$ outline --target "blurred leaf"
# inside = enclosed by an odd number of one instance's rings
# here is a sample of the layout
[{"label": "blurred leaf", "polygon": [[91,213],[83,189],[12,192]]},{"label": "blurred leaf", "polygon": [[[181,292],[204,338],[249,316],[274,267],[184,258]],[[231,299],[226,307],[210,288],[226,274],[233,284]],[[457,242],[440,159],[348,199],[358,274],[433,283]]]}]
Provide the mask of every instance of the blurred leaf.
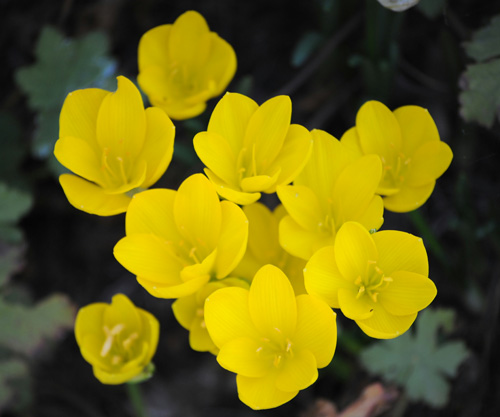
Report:
[{"label": "blurred leaf", "polygon": [[298,67],[305,63],[310,56],[316,51],[323,41],[323,37],[320,33],[312,31],[313,32],[308,32],[303,35],[297,44],[292,54],[291,65],[295,67]]},{"label": "blurred leaf", "polygon": [[417,9],[421,11],[425,16],[431,19],[435,18],[442,13],[446,0],[421,0],[419,4],[417,5]]},{"label": "blurred leaf", "polygon": [[500,112],[500,16],[495,16],[491,21],[489,25],[478,30],[474,33],[470,42],[465,43],[465,47],[467,54],[478,62],[477,64],[469,65],[462,76],[460,84],[462,91],[459,97],[461,105],[460,113],[466,121],[475,121],[486,127],[491,128],[494,122],[495,118]]},{"label": "blurred leaf", "polygon": [[237,84],[234,91],[244,95],[251,96],[251,92],[253,87],[254,81],[253,77],[250,75],[246,75],[242,77],[241,77]]},{"label": "blurred leaf", "polygon": [[15,223],[28,212],[32,204],[32,196],[27,193],[7,187],[8,186],[0,182],[0,224]]},{"label": "blurred leaf", "polygon": [[375,343],[363,351],[361,355],[361,362],[369,372],[380,375],[387,381],[397,383],[405,387],[409,398],[414,401],[421,400],[435,407],[442,407],[447,403],[450,386],[446,377],[456,377],[458,365],[470,354],[462,341],[438,343],[439,329],[442,328],[449,333],[453,327],[454,312],[450,310],[438,309],[440,310],[425,309],[419,316],[414,334],[409,331],[393,340],[385,340]]},{"label": "blurred leaf", "polygon": [[29,374],[27,364],[23,361],[19,359],[0,360],[0,411],[4,410],[9,404],[9,403],[15,399],[15,392],[17,391],[15,388],[15,382],[19,380],[26,380],[29,378]]},{"label": "blurred leaf", "polygon": [[0,345],[1,345],[13,351],[29,356],[34,354],[38,349],[42,348],[45,341],[56,338],[64,331],[72,327],[74,319],[74,308],[66,297],[61,295],[54,295],[45,299],[34,306],[28,307],[22,305],[10,303],[0,299]]},{"label": "blurred leaf", "polygon": [[5,179],[13,179],[17,174],[18,168],[25,152],[25,147],[21,140],[21,132],[20,127],[16,120],[10,115],[4,112],[0,113],[0,178]]},{"label": "blurred leaf", "polygon": [[35,53],[37,62],[31,66],[19,69],[16,74],[16,79],[20,87],[28,96],[28,101],[31,108],[38,112],[37,121],[37,129],[33,146],[34,155],[41,158],[47,157],[52,151],[55,142],[58,138],[58,123],[59,113],[65,98],[68,93],[75,90],[91,87],[111,89],[116,67],[116,62],[108,56],[108,41],[105,35],[101,33],[90,33],[78,40],[64,38],[55,28],[45,27],[42,31],[36,47]]},{"label": "blurred leaf", "polygon": [[[0,240],[0,288],[6,284],[11,276],[19,270],[23,263],[22,256],[24,252],[24,246],[11,246],[4,243]],[[1,234],[1,228],[0,230],[0,236]]]}]

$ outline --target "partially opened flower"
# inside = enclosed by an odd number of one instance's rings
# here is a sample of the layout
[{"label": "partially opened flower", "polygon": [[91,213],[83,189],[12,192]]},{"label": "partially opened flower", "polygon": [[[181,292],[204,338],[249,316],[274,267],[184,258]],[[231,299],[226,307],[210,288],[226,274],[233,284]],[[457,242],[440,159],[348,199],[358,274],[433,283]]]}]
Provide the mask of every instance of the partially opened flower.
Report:
[{"label": "partially opened flower", "polygon": [[344,224],[338,233],[334,245],[325,247],[316,252],[308,262],[304,271],[307,292],[323,299],[333,308],[340,308],[345,316],[355,321],[366,334],[374,338],[387,339],[394,338],[406,332],[415,320],[418,312],[428,306],[436,296],[437,291],[435,285],[428,277],[428,264],[427,255],[421,239],[410,234],[398,231],[383,231],[370,234],[361,224],[354,222],[349,222]]},{"label": "partially opened flower", "polygon": [[115,258],[127,269],[136,275],[139,282],[151,295],[162,298],[177,298],[195,293],[211,279],[220,279],[226,277],[237,265],[245,252],[248,234],[248,222],[241,208],[233,203],[226,201],[220,202],[214,187],[206,177],[201,174],[196,174],[187,178],[181,185],[178,191],[163,189],[148,190],[134,196],[126,215],[126,236],[117,243],[114,249]]},{"label": "partially opened flower", "polygon": [[107,216],[125,212],[131,199],[131,194],[151,186],[163,175],[172,158],[175,129],[170,119],[161,110],[153,108],[144,109],[141,96],[134,84],[121,75],[118,79],[118,90],[113,93],[99,89],[87,89],[74,91],[68,95],[61,110],[60,121],[60,137],[56,143],[54,153],[61,164],[77,175],[66,174],[60,175],[60,182],[69,201],[75,207],[86,212],[103,216]]},{"label": "partially opened flower", "polygon": [[239,287],[249,289],[249,283],[245,280],[237,278],[227,278],[221,280],[213,281],[206,284],[195,293],[178,299],[172,305],[172,309],[177,320],[185,329],[189,330],[189,343],[191,348],[196,351],[208,351],[216,355],[219,350],[215,345],[207,331],[204,314],[204,306],[206,298],[216,290],[227,287]]},{"label": "partially opened flower", "polygon": [[308,260],[315,251],[324,246],[333,244],[338,229],[347,221],[358,221],[368,230],[380,228],[383,222],[383,206],[382,199],[375,192],[382,174],[382,166],[379,158],[374,155],[359,157],[353,152],[328,133],[320,130],[313,130],[312,134],[314,142],[312,156],[292,186],[278,186],[277,193],[288,214],[280,221],[279,234],[281,246],[292,255]]},{"label": "partially opened flower", "polygon": [[303,272],[305,261],[289,254],[280,246],[278,230],[280,220],[287,214],[284,208],[281,204],[273,211],[269,210],[266,206],[258,202],[243,207],[243,210],[249,222],[249,232],[247,249],[243,258],[233,272],[234,275],[251,281],[258,270],[263,266],[267,264],[271,264],[280,268],[290,280],[294,289],[295,294],[297,295],[306,293],[304,285]]},{"label": "partially opened flower", "polygon": [[139,69],[138,82],[152,104],[161,108],[173,119],[187,119],[201,114],[205,109],[207,100],[222,94],[235,74],[237,62],[233,48],[215,33],[210,31],[205,19],[198,13],[194,11],[188,11],[178,17],[174,23],[158,26],[145,33],[140,40],[138,51],[138,61]]},{"label": "partially opened flower", "polygon": [[374,154],[379,155],[383,164],[383,175],[376,193],[384,196],[384,207],[390,211],[399,212],[408,212],[416,209],[425,203],[432,193],[437,179],[443,174],[450,165],[453,155],[449,146],[441,141],[435,123],[427,110],[418,106],[407,106],[401,107],[392,112],[382,103],[375,101],[369,101],[360,108],[356,117],[356,126],[347,131],[341,138],[341,142],[360,155]]},{"label": "partially opened flower", "polygon": [[327,366],[332,359],[335,350],[337,337],[335,314],[326,303],[315,297],[304,294],[296,297],[288,279],[280,269],[271,265],[266,265],[257,272],[249,290],[233,287],[217,290],[207,298],[205,305],[205,319],[208,331],[215,344],[220,350],[217,359],[222,367],[237,374],[236,380],[240,400],[254,409],[274,408],[287,402],[316,381],[318,374],[317,369]]},{"label": "partially opened flower", "polygon": [[129,381],[142,379],[150,376],[152,367],[151,360],[156,351],[159,335],[159,324],[156,318],[148,312],[135,306],[124,294],[118,294],[113,297],[111,304],[101,303],[94,303],[81,308],[77,315],[75,325],[75,336],[84,359],[92,365],[95,377],[104,384],[121,384]]},{"label": "partially opened flower", "polygon": [[238,93],[227,93],[219,102],[213,112],[206,132],[198,133],[194,139],[194,148],[199,157],[206,166],[205,173],[214,184],[220,196],[241,205],[251,204],[260,198],[261,192],[270,193],[276,192],[276,186],[289,184],[300,172],[309,158],[312,146],[312,142],[309,131],[300,125],[290,124],[291,116],[291,102],[289,96],[277,96],[259,106],[251,99]]}]

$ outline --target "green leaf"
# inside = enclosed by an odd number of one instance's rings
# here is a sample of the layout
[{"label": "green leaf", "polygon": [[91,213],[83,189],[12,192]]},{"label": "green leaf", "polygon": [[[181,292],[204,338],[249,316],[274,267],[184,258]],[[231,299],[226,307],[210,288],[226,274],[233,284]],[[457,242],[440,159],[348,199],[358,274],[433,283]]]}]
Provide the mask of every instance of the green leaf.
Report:
[{"label": "green leaf", "polygon": [[27,365],[25,362],[19,359],[0,360],[0,412],[5,409],[15,399],[16,389],[16,383],[20,380],[29,381],[29,373]]},{"label": "green leaf", "polygon": [[21,130],[19,125],[12,115],[2,111],[0,114],[0,178],[11,180],[15,179],[18,174],[18,169],[26,150],[26,146],[21,140]]},{"label": "green leaf", "polygon": [[417,9],[421,11],[424,15],[430,19],[436,18],[438,16],[442,13],[446,0],[421,0],[417,6]]},{"label": "green leaf", "polygon": [[18,304],[14,304],[0,299],[0,345],[5,347],[15,352],[30,356],[43,347],[44,342],[57,337],[65,330],[72,328],[74,319],[74,308],[66,297],[61,295],[54,295],[45,299],[34,306],[29,307]]},{"label": "green leaf", "polygon": [[298,67],[305,63],[308,58],[317,50],[323,40],[323,37],[320,33],[312,31],[304,34],[299,41],[296,46],[292,54],[291,65],[295,67]]},{"label": "green leaf", "polygon": [[408,397],[415,401],[421,400],[434,407],[442,407],[447,403],[450,387],[447,378],[456,376],[459,364],[470,354],[462,341],[439,343],[439,330],[451,331],[453,326],[454,311],[442,309],[435,310],[427,309],[419,314],[414,335],[410,331],[395,339],[376,342],[370,346],[361,353],[361,361],[363,365],[370,373],[380,375],[387,381],[399,384],[405,387]]},{"label": "green leaf", "polygon": [[28,102],[31,108],[38,112],[37,121],[37,130],[33,144],[33,154],[43,159],[52,153],[54,144],[58,137],[58,122],[60,110],[67,94],[75,90],[92,87],[111,89],[116,67],[116,62],[108,56],[108,42],[106,36],[101,33],[90,33],[79,39],[67,39],[55,29],[50,27],[45,27],[42,31],[36,47],[36,63],[31,66],[19,69],[16,74],[16,80],[20,87],[28,96]]},{"label": "green leaf", "polygon": [[0,224],[16,223],[19,219],[27,213],[31,207],[32,203],[31,195],[27,193],[7,187],[8,186],[0,182]]},{"label": "green leaf", "polygon": [[470,42],[465,43],[465,48],[468,55],[475,60],[479,62],[500,56],[500,15],[492,18],[490,24],[478,30],[474,33]]},{"label": "green leaf", "polygon": [[[12,246],[8,245],[1,241],[0,242],[0,288],[2,288],[8,281],[12,274],[16,272],[21,268],[23,261],[22,256],[24,252],[24,247],[19,245],[20,246]],[[0,230],[0,235],[3,236],[1,228]]]}]

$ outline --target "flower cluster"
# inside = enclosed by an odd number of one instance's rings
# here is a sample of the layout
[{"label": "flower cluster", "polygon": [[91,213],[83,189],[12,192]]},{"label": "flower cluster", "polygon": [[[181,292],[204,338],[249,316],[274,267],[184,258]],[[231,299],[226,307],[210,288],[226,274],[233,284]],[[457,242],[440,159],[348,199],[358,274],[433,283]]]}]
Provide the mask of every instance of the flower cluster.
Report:
[{"label": "flower cluster", "polygon": [[[428,276],[428,261],[422,239],[400,231],[378,231],[383,223],[384,208],[402,212],[416,209],[430,197],[436,181],[452,161],[451,149],[441,140],[428,110],[408,105],[392,112],[381,103],[372,101],[361,106],[354,126],[338,140],[327,132],[292,124],[292,106],[289,96],[274,96],[260,105],[247,96],[227,92],[216,105],[206,130],[193,137],[194,149],[207,168],[186,178],[177,189],[144,190],[158,180],[168,166],[173,152],[174,127],[169,118],[189,118],[204,111],[206,100],[223,92],[234,73],[237,62],[232,48],[209,29],[202,16],[190,10],[172,24],[154,28],[145,34],[139,46],[139,84],[155,107],[144,109],[138,90],[125,77],[119,77],[116,94],[94,89],[76,91],[68,96],[61,113],[60,138],[54,150],[59,161],[75,173],[61,176],[61,183],[71,205],[90,213],[110,215],[126,211],[124,236],[114,247],[114,256],[154,298],[175,299],[171,307],[178,322],[189,331],[189,343],[194,350],[212,352],[221,366],[235,373],[240,400],[254,409],[274,408],[290,400],[318,379],[318,368],[325,368],[332,360],[337,342],[336,315],[331,308],[338,309],[370,337],[386,339],[396,337],[408,330],[420,311],[430,304],[438,291]],[[95,376],[104,383],[122,383],[135,378],[146,369],[158,342],[158,323],[149,313],[137,308],[123,295],[116,295],[111,306],[99,303],[81,309],[74,330],[84,358],[93,365]],[[261,193],[276,194],[281,203],[272,211],[259,201]]]}]

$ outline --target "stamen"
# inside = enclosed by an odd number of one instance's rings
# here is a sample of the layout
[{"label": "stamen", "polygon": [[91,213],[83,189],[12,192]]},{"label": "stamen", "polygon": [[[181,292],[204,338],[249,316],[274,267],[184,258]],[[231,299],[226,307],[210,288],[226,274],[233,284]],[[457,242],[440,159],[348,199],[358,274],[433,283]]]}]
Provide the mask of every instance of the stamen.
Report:
[{"label": "stamen", "polygon": [[122,157],[116,157],[119,163],[121,177],[124,184],[127,184],[128,182],[127,176],[125,172],[124,162]]},{"label": "stamen", "polygon": [[274,365],[275,367],[279,367],[280,361],[281,363],[282,355],[277,354],[279,355],[277,355],[275,356],[274,361]]},{"label": "stamen", "polygon": [[196,254],[197,247],[193,247],[190,251],[189,253],[189,257],[193,259],[197,264],[199,264],[201,263],[197,257]]},{"label": "stamen", "polygon": [[366,290],[364,286],[361,286],[358,291],[358,294],[356,295],[356,299],[360,298],[365,291]]}]

